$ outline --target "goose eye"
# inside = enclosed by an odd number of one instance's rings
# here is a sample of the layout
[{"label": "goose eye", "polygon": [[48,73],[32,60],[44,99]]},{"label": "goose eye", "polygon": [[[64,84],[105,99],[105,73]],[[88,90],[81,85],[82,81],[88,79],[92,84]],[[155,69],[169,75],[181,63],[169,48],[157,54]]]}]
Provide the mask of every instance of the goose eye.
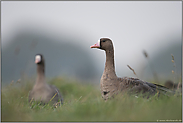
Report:
[{"label": "goose eye", "polygon": [[107,41],[105,40],[101,41],[103,42]]}]

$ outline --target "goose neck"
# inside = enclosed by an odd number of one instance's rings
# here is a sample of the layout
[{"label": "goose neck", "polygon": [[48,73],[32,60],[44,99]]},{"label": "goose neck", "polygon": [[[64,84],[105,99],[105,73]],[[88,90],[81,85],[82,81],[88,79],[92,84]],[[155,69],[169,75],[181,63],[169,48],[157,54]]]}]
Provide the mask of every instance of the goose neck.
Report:
[{"label": "goose neck", "polygon": [[111,77],[116,77],[115,69],[114,58],[114,50],[107,50],[106,53],[106,60],[104,74],[107,74],[113,76]]},{"label": "goose neck", "polygon": [[44,83],[45,77],[44,66],[42,65],[37,65],[37,75],[36,84],[40,83]]}]

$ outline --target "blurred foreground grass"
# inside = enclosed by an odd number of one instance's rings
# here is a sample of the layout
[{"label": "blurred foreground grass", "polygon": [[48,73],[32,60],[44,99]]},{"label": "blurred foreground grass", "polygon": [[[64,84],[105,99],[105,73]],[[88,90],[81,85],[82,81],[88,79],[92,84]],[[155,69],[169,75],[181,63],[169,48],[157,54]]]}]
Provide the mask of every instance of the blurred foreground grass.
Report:
[{"label": "blurred foreground grass", "polygon": [[80,83],[73,80],[69,80],[61,78],[56,78],[48,82],[58,87],[64,98],[64,102],[63,106],[58,107],[54,108],[48,105],[44,106],[35,105],[31,110],[28,100],[28,94],[32,87],[34,83],[30,82],[28,79],[27,82],[21,83],[14,83],[13,85],[9,85],[2,88],[1,99],[1,121],[33,121],[37,122],[42,121],[42,122],[51,121],[57,121],[55,122],[64,121],[151,121],[156,122],[161,120],[170,121],[182,121],[182,96],[175,96],[169,97],[163,96],[159,98],[153,97],[149,99],[137,98],[133,96],[124,95],[114,99],[106,102],[101,98],[101,94],[99,89],[99,85],[97,86]]}]

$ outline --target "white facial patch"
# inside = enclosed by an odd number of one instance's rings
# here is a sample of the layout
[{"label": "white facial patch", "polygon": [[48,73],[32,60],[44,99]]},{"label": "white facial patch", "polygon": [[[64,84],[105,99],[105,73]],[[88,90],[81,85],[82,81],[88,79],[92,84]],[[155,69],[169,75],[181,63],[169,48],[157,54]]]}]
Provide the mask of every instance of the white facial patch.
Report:
[{"label": "white facial patch", "polygon": [[41,56],[40,55],[36,55],[35,59],[35,63],[39,63],[41,60]]},{"label": "white facial patch", "polygon": [[98,45],[100,46],[100,38],[98,41]]}]

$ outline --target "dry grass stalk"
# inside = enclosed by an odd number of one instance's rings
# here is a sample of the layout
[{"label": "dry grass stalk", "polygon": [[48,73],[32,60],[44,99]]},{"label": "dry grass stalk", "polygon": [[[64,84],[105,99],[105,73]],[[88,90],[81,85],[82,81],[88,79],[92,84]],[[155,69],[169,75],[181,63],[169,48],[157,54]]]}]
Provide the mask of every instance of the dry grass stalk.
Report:
[{"label": "dry grass stalk", "polygon": [[154,70],[153,67],[154,69],[153,65],[149,62],[149,55],[148,54],[144,49],[143,53],[146,59],[147,57],[148,61],[148,62],[150,66],[150,68],[152,71],[154,78],[157,84],[158,83],[159,83],[157,74]]},{"label": "dry grass stalk", "polygon": [[173,54],[171,54],[172,58],[173,61],[174,59],[174,58]]},{"label": "dry grass stalk", "polygon": [[20,83],[21,79],[19,79],[15,82],[17,83]]},{"label": "dry grass stalk", "polygon": [[[174,74],[174,79],[173,83],[175,84],[176,80],[176,76],[175,78],[177,72],[176,71],[176,65],[175,61],[174,56],[175,55],[171,54],[172,58],[172,60],[171,60],[173,64],[174,70],[172,70],[172,74]],[[177,87],[178,88],[179,88],[180,82],[179,83]],[[179,77],[177,75],[177,81]]]},{"label": "dry grass stalk", "polygon": [[[179,76],[177,72],[176,65],[175,61],[174,56],[175,55],[171,54],[172,58],[172,61],[174,69],[173,71],[172,69],[173,73],[171,74],[174,74],[174,79],[173,83],[177,86],[175,86],[177,90],[182,89],[182,87],[181,80],[179,80]],[[177,80],[178,84],[175,84]],[[177,77],[176,78],[176,76],[177,76]]]},{"label": "dry grass stalk", "polygon": [[133,68],[132,68],[128,65],[127,65],[129,69],[133,71],[133,72],[137,77],[137,75],[134,70]]},{"label": "dry grass stalk", "polygon": [[146,51],[144,49],[143,53],[146,58],[148,58],[148,55]]},{"label": "dry grass stalk", "polygon": [[12,80],[10,84],[12,86],[14,82],[14,80]]},{"label": "dry grass stalk", "polygon": [[75,102],[78,102],[82,97],[81,95],[80,98]]},{"label": "dry grass stalk", "polygon": [[179,89],[180,83],[179,81],[177,88],[178,89]]},{"label": "dry grass stalk", "polygon": [[50,103],[53,99],[57,94],[56,92],[55,95],[50,99]]}]

